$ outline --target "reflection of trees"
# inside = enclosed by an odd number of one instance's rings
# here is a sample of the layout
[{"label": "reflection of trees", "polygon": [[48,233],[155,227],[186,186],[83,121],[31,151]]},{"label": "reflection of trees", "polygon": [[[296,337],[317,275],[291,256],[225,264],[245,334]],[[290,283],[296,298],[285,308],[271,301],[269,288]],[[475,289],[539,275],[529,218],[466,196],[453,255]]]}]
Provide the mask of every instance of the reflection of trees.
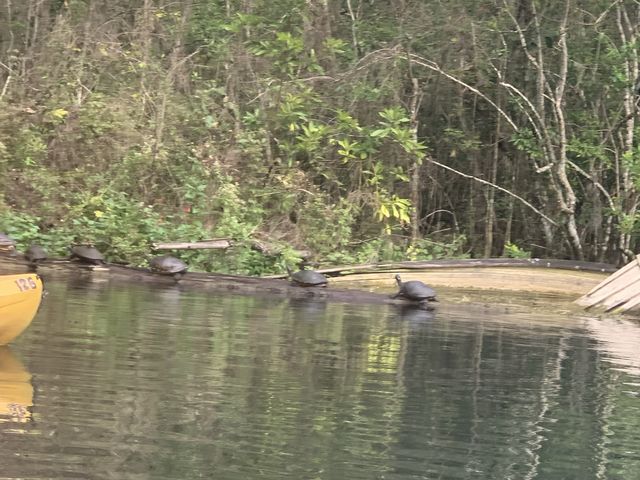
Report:
[{"label": "reflection of trees", "polygon": [[[28,356],[41,395],[34,410],[44,442],[31,434],[31,447],[51,454],[52,437],[59,462],[84,459],[76,473],[93,465],[100,472],[146,474],[153,468],[154,478],[363,478],[421,476],[429,478],[556,478],[560,470],[569,478],[629,478],[640,466],[627,458],[614,458],[640,443],[637,399],[625,393],[620,375],[602,358],[593,339],[568,319],[567,325],[545,324],[542,318],[481,312],[471,319],[472,310],[452,315],[446,312],[287,301],[277,299],[202,295],[172,287],[161,290],[109,287],[68,291],[54,284],[43,315],[26,334],[34,346]],[[35,348],[46,339],[47,351]]]},{"label": "reflection of trees", "polygon": [[[394,447],[398,474],[421,469],[437,478],[461,469],[476,473],[479,478],[555,478],[562,470],[571,478],[628,478],[601,476],[606,472],[611,475],[612,465],[602,465],[602,452],[609,442],[606,417],[611,408],[607,406],[607,392],[611,391],[610,369],[603,369],[587,338],[567,328],[550,327],[532,328],[524,324],[515,328],[506,324],[485,322],[479,317],[475,323],[437,323],[438,335],[414,335],[408,337],[403,372],[406,395],[403,403],[402,428]],[[637,444],[640,437],[636,435],[631,444]],[[477,478],[470,472],[468,478]]]},{"label": "reflection of trees", "polygon": [[597,471],[599,478],[634,478],[640,471],[640,460],[637,456],[633,461],[628,460],[623,463],[614,461],[622,448],[628,451],[630,445],[638,445],[640,441],[640,403],[638,399],[640,387],[640,358],[638,354],[640,342],[640,326],[637,322],[618,318],[585,318],[584,323],[591,336],[597,341],[596,347],[599,367],[597,371],[599,380],[596,386],[599,398],[597,415],[599,436],[595,445],[597,463]]}]

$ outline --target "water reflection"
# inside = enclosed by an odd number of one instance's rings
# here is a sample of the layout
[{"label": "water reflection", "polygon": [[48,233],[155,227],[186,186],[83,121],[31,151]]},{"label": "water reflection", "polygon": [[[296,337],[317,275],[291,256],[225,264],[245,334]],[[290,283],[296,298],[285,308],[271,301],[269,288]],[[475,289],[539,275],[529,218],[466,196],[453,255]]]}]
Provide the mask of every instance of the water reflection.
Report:
[{"label": "water reflection", "polygon": [[591,333],[599,342],[599,346],[605,354],[605,358],[615,365],[619,370],[635,376],[640,377],[640,326],[637,322],[621,318],[587,318],[585,321]]},{"label": "water reflection", "polygon": [[288,303],[291,309],[298,318],[311,322],[322,319],[326,315],[327,307],[327,302],[321,299],[311,298],[307,299],[303,298],[293,298],[288,300]]},{"label": "water reflection", "polygon": [[419,329],[428,327],[429,323],[434,320],[435,310],[425,305],[416,304],[418,305],[410,305],[392,306],[399,320],[403,322],[411,329]]},{"label": "water reflection", "polygon": [[[30,328],[14,346],[29,367],[39,396],[32,412],[37,420],[5,438],[0,454],[4,478],[230,479],[438,479],[633,479],[640,466],[640,402],[626,393],[638,373],[613,369],[611,359],[630,358],[631,351],[620,352],[609,336],[615,325],[589,323],[592,319],[500,311],[484,305],[477,308],[440,304],[435,312],[415,306],[362,306],[319,301],[203,294],[174,286],[159,288],[119,286],[107,282],[81,286],[49,281],[50,296]],[[618,336],[632,339],[635,329],[627,324]]]},{"label": "water reflection", "polygon": [[17,422],[21,423],[28,422],[31,418],[31,414],[30,410],[33,404],[33,387],[31,383],[31,375],[20,361],[12,352],[8,346],[0,346],[0,423],[5,422]]}]

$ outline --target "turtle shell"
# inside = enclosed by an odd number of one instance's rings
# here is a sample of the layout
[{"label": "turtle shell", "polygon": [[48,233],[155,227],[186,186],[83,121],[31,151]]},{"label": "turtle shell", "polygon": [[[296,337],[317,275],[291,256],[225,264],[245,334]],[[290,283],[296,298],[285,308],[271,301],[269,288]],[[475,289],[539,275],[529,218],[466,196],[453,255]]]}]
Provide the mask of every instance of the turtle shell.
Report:
[{"label": "turtle shell", "polygon": [[152,258],[149,263],[151,271],[158,273],[171,275],[185,273],[189,267],[184,262],[177,258],[169,255],[165,255]]},{"label": "turtle shell", "polygon": [[326,277],[322,274],[313,270],[301,270],[291,274],[290,275],[292,282],[300,286],[326,286],[328,281]]},{"label": "turtle shell", "polygon": [[41,261],[47,259],[47,253],[40,245],[32,244],[26,251],[24,255],[27,261],[32,262],[36,262]]},{"label": "turtle shell", "polygon": [[15,240],[3,233],[0,233],[0,253],[4,253],[15,254]]},{"label": "turtle shell", "polygon": [[104,258],[100,251],[98,251],[95,247],[88,245],[76,245],[71,248],[71,259],[77,259],[89,263],[97,264],[104,263]]},{"label": "turtle shell", "polygon": [[436,291],[422,282],[417,280],[402,282],[399,274],[395,276],[399,289],[398,293],[396,295],[410,300],[423,301],[436,301]]}]

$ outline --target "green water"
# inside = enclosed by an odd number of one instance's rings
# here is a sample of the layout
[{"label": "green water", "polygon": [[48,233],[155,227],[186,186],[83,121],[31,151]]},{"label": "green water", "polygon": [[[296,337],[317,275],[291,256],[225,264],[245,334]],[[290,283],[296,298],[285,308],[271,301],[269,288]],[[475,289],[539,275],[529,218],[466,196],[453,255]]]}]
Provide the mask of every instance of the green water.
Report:
[{"label": "green water", "polygon": [[[0,415],[0,478],[19,479],[355,479],[640,479],[640,326],[631,320],[600,319],[472,305],[460,306],[442,301],[435,313],[387,306],[367,306],[243,296],[223,296],[172,288],[49,280],[46,299],[32,326],[11,346],[9,354],[22,363],[33,388],[32,405]],[[20,380],[3,383],[0,363],[0,398],[10,396]]]}]

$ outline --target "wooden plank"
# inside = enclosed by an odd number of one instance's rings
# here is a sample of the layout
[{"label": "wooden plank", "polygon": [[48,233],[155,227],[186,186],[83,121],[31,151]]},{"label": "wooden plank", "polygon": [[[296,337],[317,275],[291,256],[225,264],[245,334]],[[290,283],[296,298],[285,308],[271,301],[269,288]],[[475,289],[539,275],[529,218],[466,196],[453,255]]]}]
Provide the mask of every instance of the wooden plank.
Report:
[{"label": "wooden plank", "polygon": [[[235,245],[233,240],[228,238],[213,239],[193,242],[165,242],[157,243],[153,245],[154,250],[188,250],[211,249],[227,249]],[[248,241],[253,249],[270,256],[279,255],[283,249],[282,245],[277,245],[257,240]],[[294,251],[294,253],[303,259],[311,257],[310,251]],[[278,278],[283,278],[287,275],[282,275]]]},{"label": "wooden plank", "polygon": [[625,310],[624,305],[632,298],[640,294],[640,278],[630,284],[624,285],[622,289],[606,298],[596,306],[605,307],[605,311],[610,311],[616,309]]},{"label": "wooden plank", "polygon": [[582,306],[589,307],[597,304],[601,302],[612,295],[614,295],[625,289],[628,282],[624,281],[625,277],[621,277],[619,281],[607,284],[604,288],[599,288],[588,297],[584,296],[576,300],[576,303]]},{"label": "wooden plank", "polygon": [[612,311],[621,312],[628,311],[640,304],[640,259],[636,259],[609,277],[575,302],[587,308],[598,307],[603,308],[608,312]]},{"label": "wooden plank", "polygon": [[600,304],[603,305],[606,303],[606,299],[612,296],[618,297],[621,293],[636,281],[640,276],[638,271],[638,267],[634,262],[630,264],[630,268],[625,267],[625,271],[620,274],[615,275],[614,279],[609,278],[591,290],[588,294],[581,297],[574,302],[588,309]]},{"label": "wooden plank", "polygon": [[[609,282],[605,287],[600,289],[595,292],[588,298],[582,297],[574,302],[587,308],[600,305],[601,306],[609,306],[609,305],[613,298],[619,299],[621,294],[624,298],[624,292],[632,285],[636,282],[640,281],[640,279],[636,279],[637,275],[632,276],[628,275],[620,276],[614,283]],[[630,273],[634,273],[631,270]]]},{"label": "wooden plank", "polygon": [[639,305],[640,305],[640,294],[638,294],[633,297],[629,298],[623,305],[621,305],[619,309],[612,308],[607,310],[608,312],[611,311],[616,311],[617,313],[621,313],[626,312],[632,310]]},{"label": "wooden plank", "polygon": [[627,274],[637,268],[638,268],[638,260],[636,257],[636,260],[628,264],[611,275],[604,281],[600,284],[595,287],[589,292],[584,296],[585,300],[599,290],[616,281],[620,277]]},{"label": "wooden plank", "polygon": [[232,241],[229,239],[213,239],[209,240],[193,242],[167,242],[157,243],[152,246],[156,250],[179,250],[202,249],[226,249],[232,247]]}]

